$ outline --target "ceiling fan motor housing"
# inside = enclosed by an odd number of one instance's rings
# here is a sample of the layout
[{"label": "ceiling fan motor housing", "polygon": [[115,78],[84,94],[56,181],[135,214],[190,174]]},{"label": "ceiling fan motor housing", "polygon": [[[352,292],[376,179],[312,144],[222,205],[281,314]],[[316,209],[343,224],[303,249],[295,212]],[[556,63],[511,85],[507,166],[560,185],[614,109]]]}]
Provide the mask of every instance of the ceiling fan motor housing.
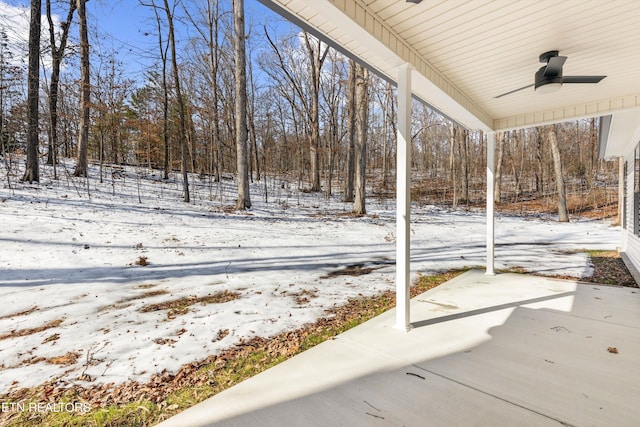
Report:
[{"label": "ceiling fan motor housing", "polygon": [[536,72],[535,77],[535,84],[534,86],[536,90],[540,87],[544,86],[549,84],[562,85],[563,79],[562,70],[558,73],[551,75],[544,75],[547,68],[545,65]]}]

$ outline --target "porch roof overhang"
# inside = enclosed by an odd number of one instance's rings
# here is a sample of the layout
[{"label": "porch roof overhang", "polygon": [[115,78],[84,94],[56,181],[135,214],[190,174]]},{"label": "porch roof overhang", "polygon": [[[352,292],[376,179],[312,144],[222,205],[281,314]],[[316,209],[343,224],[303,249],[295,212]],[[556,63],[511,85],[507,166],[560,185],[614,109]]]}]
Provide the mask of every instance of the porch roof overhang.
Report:
[{"label": "porch roof overhang", "polygon": [[[516,129],[584,118],[611,116],[609,132],[602,135],[601,154],[605,157],[624,155],[631,138],[637,138],[640,131],[640,29],[640,3],[636,0],[621,0],[585,2],[581,0],[540,0],[535,2],[512,0],[424,0],[416,4],[400,0],[259,0],[264,4],[320,37],[349,56],[362,62],[390,81],[396,82],[400,65],[409,64],[412,68],[412,94],[466,128],[488,132]],[[538,60],[540,53],[555,49],[569,58],[564,66],[564,75],[607,75],[599,84],[565,84],[557,93],[541,95],[530,88],[498,98],[499,94],[533,83],[535,71],[542,65]]]}]

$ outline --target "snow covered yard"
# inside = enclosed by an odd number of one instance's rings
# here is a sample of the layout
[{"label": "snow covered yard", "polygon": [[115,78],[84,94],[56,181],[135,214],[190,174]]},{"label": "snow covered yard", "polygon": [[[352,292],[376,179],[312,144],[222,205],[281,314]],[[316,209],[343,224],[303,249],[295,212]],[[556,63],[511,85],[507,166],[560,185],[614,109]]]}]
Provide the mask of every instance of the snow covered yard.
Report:
[{"label": "snow covered yard", "polygon": [[[358,218],[348,215],[350,204],[296,191],[297,183],[268,179],[268,203],[263,182],[252,184],[253,209],[243,214],[227,208],[234,203],[234,182],[227,181],[220,185],[192,177],[192,204],[181,202],[181,183],[171,180],[164,182],[156,170],[105,168],[104,183],[98,181],[99,168],[92,167],[90,180],[69,177],[62,167],[59,181],[50,179],[51,171],[44,167],[40,185],[16,182],[21,172],[14,169],[10,187],[4,163],[0,172],[4,180],[0,193],[0,393],[57,379],[67,384],[144,382],[163,370],[174,372],[188,362],[199,360],[253,336],[271,336],[285,330],[293,329],[324,315],[326,309],[343,304],[349,298],[377,293],[394,287],[395,230],[394,201],[369,201],[367,217]],[[565,224],[544,220],[501,216],[496,222],[496,268],[519,267],[531,272],[580,276],[592,273],[584,249],[616,249],[620,229],[605,222],[586,220]],[[452,212],[436,207],[415,207],[412,220],[412,270],[416,274],[484,264],[485,220],[483,212]]]}]

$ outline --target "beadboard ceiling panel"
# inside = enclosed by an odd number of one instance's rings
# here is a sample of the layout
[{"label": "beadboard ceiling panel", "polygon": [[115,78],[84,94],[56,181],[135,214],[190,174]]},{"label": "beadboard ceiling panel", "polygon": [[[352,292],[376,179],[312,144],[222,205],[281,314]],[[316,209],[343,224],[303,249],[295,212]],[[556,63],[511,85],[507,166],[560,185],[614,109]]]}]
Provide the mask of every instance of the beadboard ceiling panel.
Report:
[{"label": "beadboard ceiling panel", "polygon": [[[414,67],[413,90],[417,96],[468,128],[487,130],[511,129],[580,118],[606,115],[628,109],[640,109],[640,1],[636,0],[424,0],[418,4],[395,0],[259,0],[263,3],[316,33],[394,82],[397,78],[398,66],[408,62]],[[531,88],[498,98],[500,94],[534,83],[534,74],[543,64],[538,61],[541,53],[558,49],[561,55],[568,57],[563,70],[565,75],[607,75],[599,84],[565,84],[557,93],[541,95]]]}]

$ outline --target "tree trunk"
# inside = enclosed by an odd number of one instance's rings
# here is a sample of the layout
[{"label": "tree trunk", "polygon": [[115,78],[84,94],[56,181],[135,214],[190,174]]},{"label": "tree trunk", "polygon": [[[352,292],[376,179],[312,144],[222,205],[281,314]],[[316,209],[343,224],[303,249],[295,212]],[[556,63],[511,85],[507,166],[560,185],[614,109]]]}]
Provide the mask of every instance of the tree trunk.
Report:
[{"label": "tree trunk", "polygon": [[162,121],[163,127],[163,179],[167,180],[169,176],[170,163],[169,130],[168,122],[169,110],[169,97],[167,79],[167,54],[168,44],[166,47],[162,36],[162,22],[154,3],[151,4],[155,14],[158,32],[158,40],[162,66],[161,69],[161,76],[163,95],[162,101],[163,113],[163,117]]},{"label": "tree trunk", "polygon": [[[213,105],[213,143],[215,155],[215,176],[216,182],[221,182],[222,166],[222,154],[220,138],[218,94],[218,67],[220,50],[218,44],[219,3],[216,1],[213,15],[213,19],[208,19],[210,39],[209,47],[211,74]],[[211,11],[207,16],[212,16]]]},{"label": "tree trunk", "polygon": [[[388,112],[385,115],[386,119],[385,132],[383,143],[382,186],[384,188],[386,188],[388,183],[389,165],[389,155],[387,146],[388,142],[388,137],[394,138],[397,134],[396,124],[395,101],[393,94],[393,89],[391,83],[387,83],[385,90],[385,98]],[[392,128],[387,132],[389,126]]]},{"label": "tree trunk", "polygon": [[179,136],[181,143],[181,158],[183,182],[184,202],[189,204],[190,200],[190,196],[188,176],[187,149],[185,115],[184,101],[182,97],[177,59],[175,37],[172,13],[168,4],[168,0],[164,0],[164,5],[169,27],[169,41],[171,50],[173,75],[177,101],[178,105],[179,121]]},{"label": "tree trunk", "polygon": [[624,210],[626,201],[624,199],[625,191],[624,187],[625,179],[624,175],[625,171],[625,161],[624,157],[619,157],[618,160],[618,225],[624,226],[623,222],[624,216]]},{"label": "tree trunk", "polygon": [[[252,66],[249,62],[248,67],[248,74],[251,90],[251,95],[247,100],[247,123],[249,130],[250,145],[253,156],[249,156],[249,164],[252,165],[254,160],[255,162],[256,181],[261,181],[260,159],[258,146],[255,122],[256,109],[255,106],[255,95],[256,91],[254,79],[253,78]],[[251,177],[253,177],[253,173],[250,173]]]},{"label": "tree trunk", "polygon": [[354,60],[349,60],[349,64],[347,96],[347,150],[344,198],[344,202],[353,202],[354,198],[354,165],[355,147],[356,125],[356,64]]},{"label": "tree trunk", "polygon": [[457,181],[457,176],[456,169],[455,156],[457,137],[457,130],[454,124],[451,122],[450,129],[450,148],[449,157],[450,179],[452,191],[453,192],[452,199],[452,207],[456,209],[458,204]]},{"label": "tree trunk", "polygon": [[468,206],[469,198],[469,132],[466,130],[462,130],[461,135],[461,143],[462,159],[461,163],[462,169],[461,173],[462,183],[461,187],[462,191],[462,199]]},{"label": "tree trunk", "polygon": [[305,32],[304,35],[305,41],[311,62],[311,72],[312,90],[313,90],[311,102],[309,122],[310,128],[310,147],[311,177],[312,181],[311,190],[316,192],[321,190],[320,177],[319,150],[320,136],[319,113],[319,104],[321,72],[323,63],[328,53],[328,45],[323,52],[321,49],[321,41],[317,40],[317,51],[311,44],[309,34]]},{"label": "tree trunk", "polygon": [[88,177],[88,142],[89,130],[90,96],[91,91],[90,80],[90,69],[89,46],[86,11],[86,2],[89,0],[78,0],[78,13],[80,29],[81,70],[81,94],[80,101],[81,113],[78,144],[77,161],[74,173],[74,176],[79,176]]},{"label": "tree trunk", "polygon": [[591,118],[589,128],[589,163],[587,175],[587,190],[590,191],[593,187],[594,181],[596,177],[597,153],[597,140],[598,138],[595,123],[595,118]]},{"label": "tree trunk", "polygon": [[536,189],[539,197],[542,198],[544,195],[545,188],[545,184],[544,179],[545,179],[544,166],[543,155],[544,141],[543,134],[541,130],[536,130],[537,147],[536,152],[536,162],[537,166],[536,179]]},{"label": "tree trunk", "polygon": [[366,214],[366,205],[365,201],[366,187],[366,158],[367,148],[366,150],[368,123],[368,70],[357,64],[356,98],[357,110],[357,127],[358,133],[356,141],[355,156],[355,190],[354,213],[360,215]]},{"label": "tree trunk", "polygon": [[504,151],[505,133],[500,131],[497,136],[498,149],[496,165],[495,166],[494,196],[494,203],[501,203],[501,193],[502,171],[502,167]]},{"label": "tree trunk", "polygon": [[248,135],[246,114],[247,110],[247,92],[246,69],[245,42],[244,0],[233,0],[234,31],[235,65],[235,90],[236,94],[235,109],[236,120],[235,124],[236,132],[237,167],[238,179],[238,193],[236,209],[243,210],[251,207],[248,173],[247,144]]},{"label": "tree trunk", "polygon": [[552,154],[558,199],[558,222],[569,222],[569,217],[567,207],[566,192],[563,174],[563,171],[561,159],[557,138],[557,131],[555,125],[547,125],[547,136],[549,141]]},{"label": "tree trunk", "polygon": [[22,180],[30,182],[39,182],[39,171],[38,154],[39,138],[38,127],[39,73],[40,41],[41,15],[41,0],[31,0],[29,35],[29,49],[28,80],[28,103],[27,101],[28,115],[27,150],[26,167]]},{"label": "tree trunk", "polygon": [[[309,145],[311,191],[320,191],[320,156],[319,149],[320,139],[319,116],[319,101],[322,67],[330,49],[319,40],[312,45],[312,39],[309,34],[303,32],[304,40],[309,62],[309,82],[296,71],[299,66],[300,58],[291,58],[288,62],[265,28],[265,35],[272,48],[281,71],[281,74],[269,72],[276,67],[262,68],[276,80],[285,79],[295,94],[289,97],[285,92],[289,89],[283,89],[281,93],[286,97],[292,108],[297,110],[296,114],[304,113],[304,127]],[[301,167],[299,173],[302,178],[306,169],[304,159],[300,157]],[[296,121],[295,116],[291,120]]]},{"label": "tree trunk", "polygon": [[185,130],[187,146],[188,160],[189,170],[192,172],[198,172],[197,149],[196,144],[197,140],[195,127],[191,118],[191,114],[193,110],[190,104],[185,106]]},{"label": "tree trunk", "polygon": [[71,24],[77,5],[76,0],[69,0],[69,9],[66,21],[62,22],[61,25],[63,31],[60,40],[60,45],[56,48],[56,37],[54,24],[51,11],[51,0],[46,0],[46,13],[49,26],[49,31],[51,48],[52,64],[49,93],[49,110],[50,122],[49,143],[47,160],[47,164],[54,166],[54,177],[57,178],[56,168],[57,158],[58,136],[57,128],[58,118],[58,99],[60,70]]},{"label": "tree trunk", "polygon": [[220,6],[218,0],[207,0],[201,2],[201,7],[200,12],[205,18],[206,28],[193,18],[190,12],[190,8],[183,2],[183,8],[189,19],[193,28],[199,32],[207,46],[208,52],[209,80],[210,78],[212,100],[210,104],[211,112],[211,121],[208,128],[209,138],[205,138],[208,142],[209,147],[207,147],[208,159],[208,174],[214,174],[215,182],[220,182],[222,173],[221,156],[219,120],[218,89],[218,74],[220,50],[218,40],[218,29],[220,18]]},{"label": "tree trunk", "polygon": [[[166,49],[162,55],[162,77],[163,99],[163,149],[164,153],[163,160],[163,177],[166,181],[169,177],[170,163],[170,151],[169,128],[169,97],[167,79],[167,66]],[[160,48],[162,52],[162,44],[161,35],[159,35],[160,41]]]}]

